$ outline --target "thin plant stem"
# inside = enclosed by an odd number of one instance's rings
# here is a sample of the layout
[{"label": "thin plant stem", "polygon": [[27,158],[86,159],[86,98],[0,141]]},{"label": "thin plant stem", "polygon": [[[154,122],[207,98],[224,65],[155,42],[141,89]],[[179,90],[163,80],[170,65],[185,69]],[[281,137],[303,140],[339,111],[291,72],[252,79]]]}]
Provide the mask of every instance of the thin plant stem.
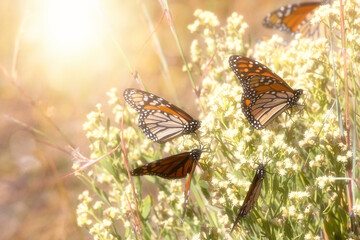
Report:
[{"label": "thin plant stem", "polygon": [[110,155],[117,150],[120,146],[120,143],[119,145],[107,153],[96,159],[89,159],[83,156],[78,150],[72,149],[72,154],[74,159],[80,160],[81,161],[86,163],[83,165],[78,169],[62,177],[65,178],[76,173],[85,169],[94,164],[98,162],[102,159]]},{"label": "thin plant stem", "polygon": [[[132,207],[131,209],[131,204],[129,199],[127,193],[125,192],[126,199],[132,215],[136,226],[137,224],[138,226],[139,222],[137,222],[137,218],[135,216]],[[138,239],[137,236],[136,232],[136,228],[135,227],[134,232],[135,238]],[[142,238],[142,234],[140,234],[141,236]],[[141,225],[140,228],[141,230]]]},{"label": "thin plant stem", "polygon": [[[344,19],[343,7],[343,3],[342,0],[340,0],[340,16],[341,34],[342,54],[343,58],[344,72],[345,97],[345,126],[347,134],[346,139],[347,149],[349,152],[350,148],[350,128],[349,103],[350,105],[349,98],[349,93],[347,75],[347,66],[346,45],[346,37]],[[353,205],[353,197],[352,186],[351,182],[348,182],[348,197],[349,203],[348,207],[349,215],[352,211]],[[352,179],[352,167],[350,159],[348,161],[347,167],[348,177]]]},{"label": "thin plant stem", "polygon": [[173,35],[180,53],[182,59],[186,69],[189,79],[195,94],[198,99],[199,97],[199,95],[193,78],[186,59],[179,39],[175,28],[173,20],[171,14],[168,4],[167,0],[158,0],[162,8],[165,13],[165,15],[167,18],[170,29]]},{"label": "thin plant stem", "polygon": [[35,128],[20,120],[8,115],[4,115],[4,117],[10,121],[11,121],[23,127],[30,132],[32,132],[34,134],[38,135],[42,137],[47,138],[46,134],[43,132]]},{"label": "thin plant stem", "polygon": [[132,66],[120,44],[117,40],[113,31],[111,25],[108,20],[103,13],[103,12],[97,1],[98,0],[93,0],[95,8],[96,8],[99,15],[102,20],[109,35],[111,40],[115,46],[121,57],[126,65],[132,76],[142,90],[146,90],[146,88],[141,78],[138,73]]},{"label": "thin plant stem", "polygon": [[[133,195],[136,208],[136,210],[137,218],[134,218],[134,221],[137,223],[140,234],[141,239],[143,239],[141,223],[141,218],[140,218],[138,205],[137,203],[135,190],[133,180],[130,173],[129,165],[126,148],[126,144],[124,138],[124,114],[122,115],[121,126],[121,142],[122,150],[124,157],[124,164],[126,168],[128,175],[129,181],[131,185]],[[136,232],[135,230],[135,234],[136,236]],[[131,209],[131,204],[130,207]]]},{"label": "thin plant stem", "polygon": [[[353,136],[352,140],[353,152],[351,167],[352,167],[352,176],[356,177],[357,176],[356,172],[356,160],[357,154],[356,150],[357,142],[357,129],[358,131],[357,124],[357,119],[356,117],[358,113],[357,104],[357,87],[356,83],[359,82],[359,75],[356,66],[348,52],[347,53],[347,54],[351,63],[352,68],[354,72],[354,77],[352,78],[353,90],[353,104],[354,108],[353,113]],[[352,181],[352,193],[356,192],[355,191],[355,183],[356,182]],[[355,194],[352,194],[352,202],[355,202]],[[357,226],[359,226],[359,224],[356,218],[355,217]]]},{"label": "thin plant stem", "polygon": [[329,29],[330,35],[329,33],[330,51],[332,59],[332,67],[334,88],[336,101],[336,106],[338,117],[340,133],[342,140],[345,141],[344,131],[343,126],[340,103],[339,100],[338,95],[337,84],[335,76],[336,76],[335,64],[334,49],[333,44],[334,46],[333,40],[332,21],[332,20],[329,15],[328,17],[329,23]]},{"label": "thin plant stem", "polygon": [[[140,6],[144,14],[145,20],[149,27],[151,33],[149,37],[150,40],[151,37],[153,41],[155,46],[155,51],[159,58],[162,66],[161,72],[164,77],[165,81],[166,86],[167,84],[167,89],[171,91],[171,94],[175,100],[176,105],[180,105],[180,104],[175,86],[172,80],[169,72],[169,68],[166,60],[164,52],[162,48],[158,37],[156,33],[156,30],[162,21],[165,15],[165,11],[162,12],[161,18],[156,27],[155,28],[152,22],[150,15],[146,6],[144,2],[142,1],[137,1]],[[143,45],[142,49],[145,45],[145,44],[148,40],[148,38]]]}]

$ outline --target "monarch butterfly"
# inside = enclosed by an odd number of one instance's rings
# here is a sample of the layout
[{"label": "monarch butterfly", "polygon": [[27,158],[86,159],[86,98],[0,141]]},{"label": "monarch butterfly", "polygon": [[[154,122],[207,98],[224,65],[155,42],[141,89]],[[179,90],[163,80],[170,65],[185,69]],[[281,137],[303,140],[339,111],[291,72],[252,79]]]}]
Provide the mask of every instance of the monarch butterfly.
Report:
[{"label": "monarch butterfly", "polygon": [[303,2],[305,3],[291,4],[287,5],[280,8],[270,13],[264,18],[263,22],[263,26],[268,28],[277,29],[285,32],[290,34],[303,33],[303,35],[313,35],[318,29],[318,25],[315,29],[311,29],[310,20],[313,15],[314,10],[324,3],[322,2]]},{"label": "monarch butterfly", "polygon": [[131,176],[154,175],[168,179],[177,179],[184,178],[189,172],[189,176],[185,184],[184,197],[183,212],[182,221],[183,223],[186,211],[186,207],[190,191],[190,183],[198,161],[200,158],[204,148],[200,148],[198,149],[194,149],[190,152],[186,152],[175,155],[146,164],[135,169],[131,171]]},{"label": "monarch butterfly", "polygon": [[231,231],[230,234],[232,233],[240,219],[246,216],[250,211],[253,207],[257,200],[260,194],[262,182],[265,176],[266,171],[265,170],[265,165],[263,164],[259,164],[258,168],[256,169],[256,173],[251,184],[244,201],[237,216]]},{"label": "monarch butterfly", "polygon": [[269,125],[274,119],[287,109],[295,105],[299,105],[297,102],[303,92],[303,89],[294,90],[283,80],[279,76],[272,72],[269,68],[253,59],[236,55],[234,55],[229,57],[229,65],[239,80],[244,91],[241,99],[242,111],[251,125],[258,130],[262,129]]},{"label": "monarch butterfly", "polygon": [[186,134],[194,133],[201,125],[200,121],[195,120],[188,114],[179,108],[165,100],[153,94],[141,90],[128,88],[124,91],[123,96],[127,103],[139,113],[139,126],[145,135],[154,142],[163,143],[179,136]]}]

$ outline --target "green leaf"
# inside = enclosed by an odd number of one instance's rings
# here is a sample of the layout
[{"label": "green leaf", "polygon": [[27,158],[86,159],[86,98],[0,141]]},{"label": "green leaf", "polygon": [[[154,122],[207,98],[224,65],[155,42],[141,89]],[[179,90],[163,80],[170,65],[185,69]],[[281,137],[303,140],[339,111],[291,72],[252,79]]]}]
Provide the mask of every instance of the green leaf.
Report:
[{"label": "green leaf", "polygon": [[148,195],[144,200],[143,198],[141,213],[141,215],[143,219],[147,219],[149,217],[150,211],[152,207],[153,203],[153,201],[150,195]]},{"label": "green leaf", "polygon": [[105,191],[101,189],[94,185],[93,186],[94,192],[105,202],[110,205],[111,205],[111,204]]}]

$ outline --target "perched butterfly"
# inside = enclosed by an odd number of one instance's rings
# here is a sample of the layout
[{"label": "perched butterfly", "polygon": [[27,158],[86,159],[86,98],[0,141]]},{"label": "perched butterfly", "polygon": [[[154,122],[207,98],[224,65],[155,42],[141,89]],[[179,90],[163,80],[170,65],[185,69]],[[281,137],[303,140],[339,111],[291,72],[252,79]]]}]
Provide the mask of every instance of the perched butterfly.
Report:
[{"label": "perched butterfly", "polygon": [[139,113],[139,126],[145,135],[154,142],[163,143],[179,136],[186,134],[194,133],[201,125],[200,121],[195,120],[188,114],[179,108],[165,100],[153,94],[141,90],[129,88],[125,90],[123,95],[127,103]]},{"label": "perched butterfly", "polygon": [[237,216],[231,231],[230,234],[232,233],[240,219],[244,217],[248,214],[255,204],[259,196],[260,195],[262,182],[265,176],[266,171],[265,170],[265,166],[264,164],[260,164],[256,170],[256,173],[248,191],[244,201]]},{"label": "perched butterfly", "polygon": [[277,29],[285,32],[291,34],[301,33],[304,35],[312,35],[318,30],[318,26],[313,26],[313,30],[310,24],[310,20],[312,17],[315,9],[324,3],[322,2],[303,2],[305,3],[291,4],[287,5],[280,8],[270,13],[264,18],[263,22],[263,26],[268,28]]},{"label": "perched butterfly", "polygon": [[177,179],[184,178],[189,173],[188,179],[187,179],[184,192],[184,198],[182,222],[184,221],[185,213],[189,195],[190,191],[190,183],[198,161],[200,158],[204,148],[198,148],[200,149],[195,149],[190,152],[186,152],[175,155],[146,164],[135,169],[131,171],[131,176],[154,175],[168,179]]},{"label": "perched butterfly", "polygon": [[297,102],[303,92],[303,89],[294,90],[283,80],[264,65],[252,59],[236,55],[234,55],[229,57],[229,65],[240,81],[244,91],[241,100],[242,110],[248,121],[254,128],[259,130],[264,128],[270,124],[274,119],[287,109],[295,105],[299,105]]}]

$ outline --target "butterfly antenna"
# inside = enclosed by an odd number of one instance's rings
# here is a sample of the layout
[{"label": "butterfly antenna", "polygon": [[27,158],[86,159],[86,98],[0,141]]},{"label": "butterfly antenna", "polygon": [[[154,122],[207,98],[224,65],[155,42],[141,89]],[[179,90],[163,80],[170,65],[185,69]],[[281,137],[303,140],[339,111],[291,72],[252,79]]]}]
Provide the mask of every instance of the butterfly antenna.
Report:
[{"label": "butterfly antenna", "polygon": [[264,157],[268,159],[264,164],[266,167],[270,161],[271,162],[272,159],[269,157],[269,153],[267,151],[264,155]]},{"label": "butterfly antenna", "polygon": [[211,153],[211,151],[210,147],[204,146],[203,152],[207,153]]},{"label": "butterfly antenna", "polygon": [[[257,169],[251,166],[250,167],[251,169],[255,171]],[[257,163],[256,162],[256,164],[257,164]]]},{"label": "butterfly antenna", "polygon": [[209,148],[205,146],[203,152],[210,153],[211,153],[211,152],[210,148]]},{"label": "butterfly antenna", "polygon": [[[271,174],[276,174],[274,172],[266,171],[268,170],[264,169],[266,173]],[[265,166],[266,166],[266,165],[265,164]]]},{"label": "butterfly antenna", "polygon": [[202,143],[200,139],[198,139],[199,145],[198,143],[198,148],[204,152],[210,153],[211,152],[207,150],[210,149],[205,145]]},{"label": "butterfly antenna", "polygon": [[[263,156],[267,158],[267,160],[265,163],[261,163],[264,165],[264,168],[273,160],[270,158],[268,153],[265,153],[265,156]],[[276,174],[275,173],[267,171],[268,170],[264,169],[266,173],[272,174]]]},{"label": "butterfly antenna", "polygon": [[[301,111],[299,112],[304,111],[305,105],[303,104],[301,104],[297,102],[296,101],[295,106],[300,106],[301,107]],[[306,102],[306,101],[308,97],[309,96],[305,95],[306,99],[305,97],[304,102]]]},{"label": "butterfly antenna", "polygon": [[[261,164],[258,160],[259,158],[258,155],[254,161],[253,160],[254,164],[255,164],[259,166]],[[251,169],[256,170],[256,168],[253,168],[251,165],[250,167]]]},{"label": "butterfly antenna", "polygon": [[202,143],[200,137],[198,140],[198,145],[199,149],[203,149],[205,147]]}]

